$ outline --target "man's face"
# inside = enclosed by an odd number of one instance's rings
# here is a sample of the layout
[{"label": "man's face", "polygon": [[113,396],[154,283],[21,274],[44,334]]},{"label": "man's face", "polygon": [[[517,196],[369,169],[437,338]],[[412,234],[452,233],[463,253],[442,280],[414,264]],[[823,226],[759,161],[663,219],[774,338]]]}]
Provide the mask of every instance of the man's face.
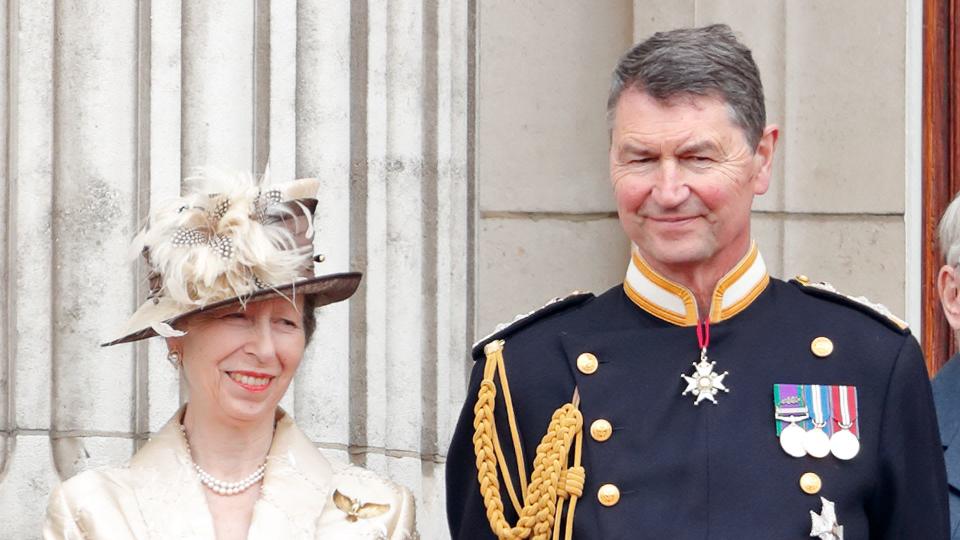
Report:
[{"label": "man's face", "polygon": [[750,212],[753,197],[767,190],[777,127],[767,127],[756,151],[750,147],[742,130],[732,121],[727,105],[719,99],[711,97],[685,96],[663,103],[636,89],[628,89],[621,94],[614,116],[609,157],[610,171],[621,224],[628,237],[637,245],[643,257],[657,270],[668,275],[682,275],[698,269],[725,273],[746,253],[750,242]]}]

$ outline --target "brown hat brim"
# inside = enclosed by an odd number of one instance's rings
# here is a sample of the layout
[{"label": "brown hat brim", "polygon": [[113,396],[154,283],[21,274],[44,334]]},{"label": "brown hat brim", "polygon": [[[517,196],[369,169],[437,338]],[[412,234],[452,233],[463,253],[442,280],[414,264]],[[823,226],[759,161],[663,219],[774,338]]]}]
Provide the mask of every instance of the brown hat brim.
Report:
[{"label": "brown hat brim", "polygon": [[[345,300],[354,294],[358,287],[363,275],[358,272],[347,272],[327,275],[304,279],[280,287],[261,289],[243,297],[243,303],[262,301],[278,297],[294,299],[298,296],[312,297],[316,308]],[[195,314],[213,310],[242,302],[238,296],[180,313],[172,317],[158,318],[154,321],[173,325],[177,322]],[[100,344],[104,347],[150,338],[158,335],[149,323],[144,327],[128,333],[117,339]],[[152,301],[147,301],[138,311],[139,319],[146,321],[151,319],[148,312],[155,307]],[[163,309],[156,305],[157,310]]]}]

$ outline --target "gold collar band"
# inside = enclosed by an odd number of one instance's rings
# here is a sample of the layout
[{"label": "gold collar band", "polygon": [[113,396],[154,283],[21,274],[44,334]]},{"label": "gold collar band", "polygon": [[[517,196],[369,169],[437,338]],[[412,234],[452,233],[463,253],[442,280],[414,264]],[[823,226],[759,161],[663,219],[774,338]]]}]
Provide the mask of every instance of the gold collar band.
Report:
[{"label": "gold collar band", "polygon": [[[634,247],[624,282],[624,289],[628,297],[642,309],[659,318],[679,326],[694,326],[700,318],[694,294],[688,288],[661,275],[650,267]],[[747,254],[725,275],[718,281],[712,296],[709,316],[710,322],[718,322],[731,318],[742,311],[752,303],[766,287],[770,279],[756,243],[752,242]]]}]

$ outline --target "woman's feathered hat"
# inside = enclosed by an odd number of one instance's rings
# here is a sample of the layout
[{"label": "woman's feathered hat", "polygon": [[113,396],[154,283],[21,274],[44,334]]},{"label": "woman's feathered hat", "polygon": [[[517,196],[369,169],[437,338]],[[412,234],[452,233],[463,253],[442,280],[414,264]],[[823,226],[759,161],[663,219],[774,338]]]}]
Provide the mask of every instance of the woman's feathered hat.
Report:
[{"label": "woman's feathered hat", "polygon": [[221,173],[206,173],[201,176],[186,179],[186,194],[153,210],[146,225],[133,240],[133,250],[146,260],[150,288],[147,299],[136,311],[116,338],[103,344],[107,346],[158,336],[169,337],[184,335],[173,326],[178,321],[201,311],[281,296],[293,300],[299,295],[312,296],[316,307],[344,300],[351,296],[359,285],[361,274],[354,272],[315,276],[314,263],[323,260],[313,252],[313,219],[319,182],[315,179],[303,179],[271,185],[266,175],[260,183],[250,174],[228,175]]}]

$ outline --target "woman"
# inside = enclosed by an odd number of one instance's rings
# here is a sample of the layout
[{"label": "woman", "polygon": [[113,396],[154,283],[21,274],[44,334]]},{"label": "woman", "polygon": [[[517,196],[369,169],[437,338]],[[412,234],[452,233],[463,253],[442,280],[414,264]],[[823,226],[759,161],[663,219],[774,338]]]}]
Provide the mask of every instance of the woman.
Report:
[{"label": "woman", "polygon": [[348,298],[359,285],[360,273],[314,276],[311,236],[318,181],[305,179],[261,189],[250,177],[191,180],[192,193],[156,210],[133,244],[149,264],[151,292],[123,331],[105,347],[160,335],[166,339],[169,361],[182,372],[190,400],[124,467],[85,471],[63,483],[50,496],[44,538],[375,538],[398,539],[414,537],[414,502],[408,491],[362,468],[330,464],[278,405],[292,380],[314,328],[313,308]]}]

